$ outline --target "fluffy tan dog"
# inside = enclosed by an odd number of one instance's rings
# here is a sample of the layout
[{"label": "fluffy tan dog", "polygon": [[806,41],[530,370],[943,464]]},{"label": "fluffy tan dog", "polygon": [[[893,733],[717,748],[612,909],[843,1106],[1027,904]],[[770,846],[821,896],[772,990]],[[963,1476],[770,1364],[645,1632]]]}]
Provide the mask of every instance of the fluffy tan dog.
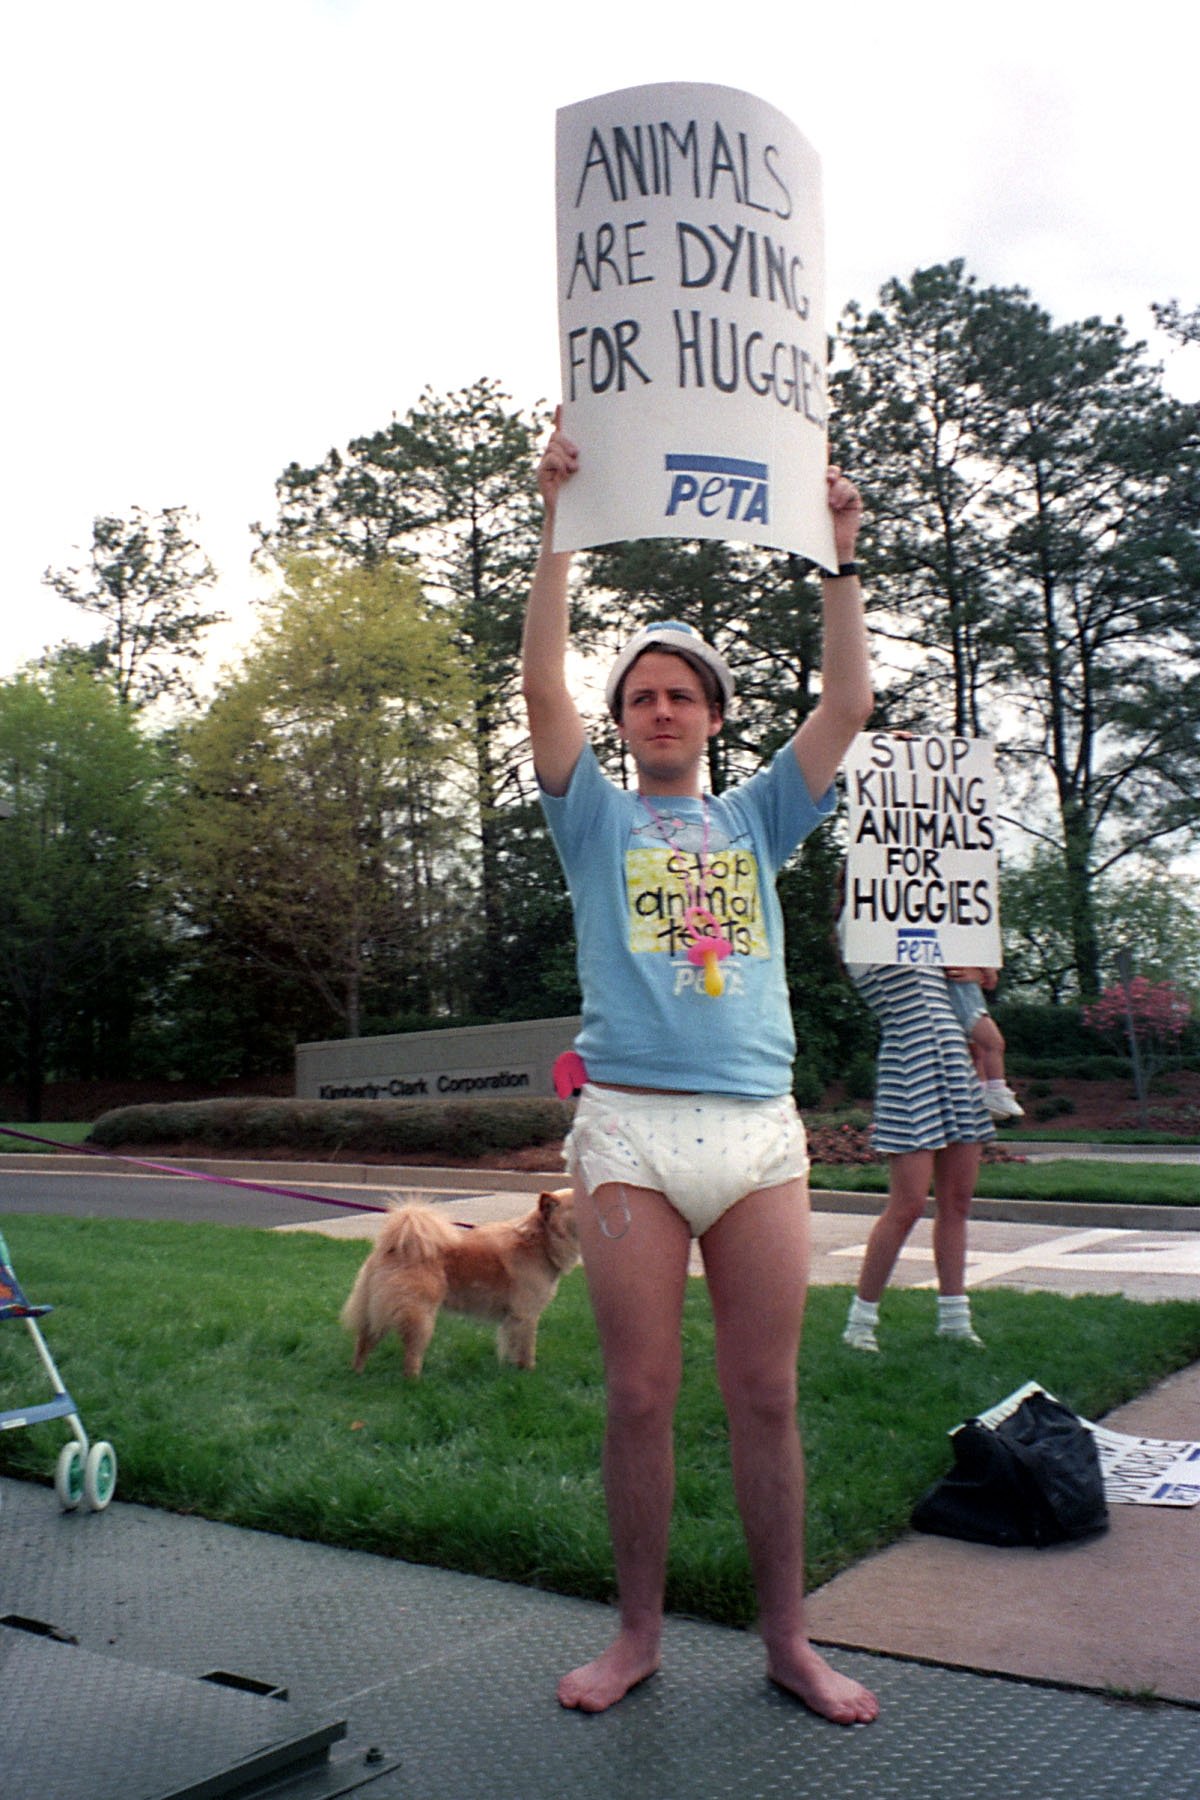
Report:
[{"label": "fluffy tan dog", "polygon": [[497,1349],[500,1359],[526,1369],[534,1368],[538,1320],[556,1291],[560,1276],[580,1259],[571,1190],[542,1193],[535,1208],[523,1218],[462,1228],[431,1206],[401,1206],[390,1212],[341,1312],[341,1324],[356,1335],[352,1368],[361,1371],[370,1352],[391,1329],[404,1344],[404,1374],[418,1378],[440,1307],[498,1321]]}]

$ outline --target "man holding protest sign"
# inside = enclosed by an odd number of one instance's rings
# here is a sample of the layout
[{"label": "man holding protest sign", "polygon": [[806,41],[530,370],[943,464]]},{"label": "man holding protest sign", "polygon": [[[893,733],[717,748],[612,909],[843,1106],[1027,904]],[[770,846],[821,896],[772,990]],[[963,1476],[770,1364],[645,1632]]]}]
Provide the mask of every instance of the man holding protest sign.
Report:
[{"label": "man holding protest sign", "polygon": [[673,1498],[673,1417],[681,1375],[681,1322],[692,1236],[699,1240],[713,1309],[718,1373],[729,1422],[735,1492],[751,1556],[769,1677],[824,1717],[848,1725],[873,1720],[876,1698],[813,1651],[803,1624],[803,1461],[796,1421],[796,1369],[808,1274],[807,1150],[791,1096],[792,1037],[775,875],[788,853],[833,810],[832,782],[847,748],[873,708],[861,596],[853,559],[862,506],[855,487],[834,468],[827,489],[839,572],[824,579],[825,647],[821,700],[789,744],[748,784],[716,797],[702,793],[701,770],[709,738],[720,730],[734,684],[722,657],[685,625],[669,620],[643,629],[617,660],[608,682],[608,702],[637,769],[637,791],[617,789],[602,776],[566,682],[569,554],[552,549],[556,501],[581,459],[557,427],[538,468],[546,524],[524,630],[523,673],[534,759],[548,820],[568,877],[576,923],[584,1022],[576,1048],[588,1070],[566,1156],[575,1179],[581,1247],[604,1358],[607,1395],[604,1475],[620,1607],[619,1633],[601,1656],[564,1676],[557,1693],[563,1706],[601,1712],[659,1667],[669,1524]]}]

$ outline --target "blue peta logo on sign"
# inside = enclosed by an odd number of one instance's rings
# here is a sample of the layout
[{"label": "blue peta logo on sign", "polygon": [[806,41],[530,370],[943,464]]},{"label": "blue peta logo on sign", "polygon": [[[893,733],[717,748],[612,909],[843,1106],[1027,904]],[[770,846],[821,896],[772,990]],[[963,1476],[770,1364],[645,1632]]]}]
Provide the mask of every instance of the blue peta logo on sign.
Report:
[{"label": "blue peta logo on sign", "polygon": [[720,518],[729,521],[768,523],[768,464],[733,458],[707,455],[668,454],[665,459],[666,470],[673,476],[665,511],[665,517],[685,516],[690,508],[705,519]]},{"label": "blue peta logo on sign", "polygon": [[927,928],[900,928],[897,932],[897,961],[902,964],[940,964],[944,962],[936,930]]}]

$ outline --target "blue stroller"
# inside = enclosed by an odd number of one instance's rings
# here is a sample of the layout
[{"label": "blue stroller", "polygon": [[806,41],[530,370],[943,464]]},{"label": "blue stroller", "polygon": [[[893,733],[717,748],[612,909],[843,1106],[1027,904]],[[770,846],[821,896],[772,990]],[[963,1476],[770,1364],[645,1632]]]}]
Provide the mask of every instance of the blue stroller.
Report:
[{"label": "blue stroller", "polygon": [[117,1462],[113,1447],[107,1442],[90,1443],[72,1399],[62,1381],[36,1320],[54,1309],[49,1305],[35,1305],[27,1300],[16,1277],[6,1242],[0,1233],[0,1320],[24,1320],[56,1397],[50,1402],[19,1409],[0,1410],[0,1432],[60,1418],[65,1419],[73,1435],[60,1452],[55,1470],[55,1489],[63,1509],[72,1510],[83,1501],[93,1510],[102,1510],[112,1499],[116,1484]]}]

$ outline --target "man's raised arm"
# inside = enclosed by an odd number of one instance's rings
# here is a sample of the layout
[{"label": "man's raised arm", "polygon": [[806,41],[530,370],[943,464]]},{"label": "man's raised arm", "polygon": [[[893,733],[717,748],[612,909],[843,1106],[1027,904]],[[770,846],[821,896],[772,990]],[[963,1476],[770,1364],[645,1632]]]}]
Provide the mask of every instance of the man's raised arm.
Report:
[{"label": "man's raised arm", "polygon": [[[832,782],[854,737],[865,728],[874,706],[861,587],[856,572],[823,576],[824,643],[821,698],[795,735],[794,749],[811,795],[817,800]],[[862,503],[857,488],[834,466],[827,475],[829,506],[832,514],[839,567],[853,564],[858,532],[862,517]]]},{"label": "man's raised arm", "polygon": [[542,543],[526,610],[522,646],[522,679],[536,774],[548,794],[564,794],[584,743],[583,724],[566,684],[565,663],[569,634],[568,582],[571,554],[552,550],[557,495],[578,466],[578,451],[559,431],[560,408],[555,415],[555,427],[538,466],[537,480],[544,506]]}]

